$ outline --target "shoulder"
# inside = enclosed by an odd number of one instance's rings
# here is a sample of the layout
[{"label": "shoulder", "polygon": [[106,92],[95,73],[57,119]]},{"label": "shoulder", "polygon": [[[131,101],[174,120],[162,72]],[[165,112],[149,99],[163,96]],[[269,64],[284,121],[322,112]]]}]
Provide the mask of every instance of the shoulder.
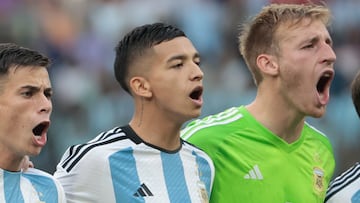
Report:
[{"label": "shoulder", "polygon": [[34,168],[29,168],[21,173],[21,177],[25,181],[20,181],[21,187],[22,189],[26,190],[30,190],[37,191],[37,193],[41,199],[45,202],[51,201],[57,199],[56,203],[57,202],[65,203],[66,201],[65,194],[62,186],[58,180],[55,177],[48,173],[44,171]]},{"label": "shoulder", "polygon": [[43,177],[51,179],[55,179],[52,175],[44,171],[34,168],[28,168],[27,170],[23,172],[23,175],[26,176],[34,176]]},{"label": "shoulder", "polygon": [[[183,141],[183,145],[181,151],[180,149],[180,153],[185,154],[183,153],[188,154],[182,157],[193,157],[202,164],[208,165],[210,167],[211,171],[214,171],[214,165],[212,160],[208,154],[204,151],[196,146],[186,141]],[[191,156],[188,155],[190,154]]]},{"label": "shoulder", "polygon": [[68,148],[62,157],[58,165],[58,167],[64,168],[66,171],[70,171],[75,165],[86,162],[97,163],[102,161],[100,160],[106,160],[108,156],[121,150],[136,145],[139,141],[132,135],[132,131],[129,130],[127,125],[122,127],[116,127],[110,130],[101,133],[93,139],[86,143],[74,145]]},{"label": "shoulder", "polygon": [[358,162],[350,168],[341,174],[332,181],[329,186],[326,195],[325,202],[329,203],[332,202],[348,202],[344,200],[348,200],[349,203],[351,198],[351,197],[356,194],[359,190],[360,186],[360,163]]},{"label": "shoulder", "polygon": [[210,159],[210,158],[207,153],[203,150],[201,149],[197,146],[187,141],[183,140],[181,141],[183,141],[183,145],[181,151],[186,153],[187,152],[192,154],[198,156]]},{"label": "shoulder", "polygon": [[227,130],[225,129],[229,129],[231,125],[232,125],[240,119],[244,117],[244,115],[242,112],[242,106],[238,107],[233,107],[219,113],[207,116],[201,119],[197,119],[189,123],[181,132],[181,137],[185,140],[187,140],[194,135],[196,136],[200,136],[204,134],[208,134],[208,132],[211,132],[211,135],[215,135],[218,130],[222,131],[222,132]]},{"label": "shoulder", "polygon": [[35,185],[38,185],[42,187],[47,187],[47,191],[48,190],[52,187],[59,191],[59,193],[62,193],[62,187],[58,180],[52,175],[44,171],[34,168],[29,168],[25,171],[24,171],[22,176],[27,179]]},{"label": "shoulder", "polygon": [[307,136],[311,139],[314,139],[322,143],[328,150],[332,152],[333,150],[329,139],[324,133],[313,126],[306,122],[304,127],[306,131]]}]

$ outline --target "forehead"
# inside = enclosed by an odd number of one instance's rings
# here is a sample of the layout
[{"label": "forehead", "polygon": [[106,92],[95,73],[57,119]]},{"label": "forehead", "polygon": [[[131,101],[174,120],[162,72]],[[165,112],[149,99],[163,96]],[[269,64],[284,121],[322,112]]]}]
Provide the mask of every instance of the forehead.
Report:
[{"label": "forehead", "polygon": [[197,51],[190,40],[188,38],[184,37],[178,37],[168,41],[165,41],[153,47],[154,52],[159,56],[165,59],[169,59],[170,58],[174,55],[184,55],[195,54],[198,52]]},{"label": "forehead", "polygon": [[26,85],[50,87],[51,86],[49,77],[47,69],[44,67],[22,66],[14,66],[9,69],[9,70],[8,74],[0,77],[0,83],[1,87],[15,88],[17,89],[21,87]]},{"label": "forehead", "polygon": [[277,39],[280,41],[289,41],[300,40],[315,36],[325,36],[326,38],[330,38],[326,25],[320,20],[315,20],[317,19],[312,20],[308,18],[305,18],[295,24],[294,22],[287,22],[279,26],[276,33]]}]

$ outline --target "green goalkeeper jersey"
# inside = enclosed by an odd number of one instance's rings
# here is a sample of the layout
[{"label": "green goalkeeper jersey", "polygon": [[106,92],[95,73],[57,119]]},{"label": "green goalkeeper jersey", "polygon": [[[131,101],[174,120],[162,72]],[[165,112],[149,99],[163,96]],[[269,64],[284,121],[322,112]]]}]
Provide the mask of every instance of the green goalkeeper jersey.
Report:
[{"label": "green goalkeeper jersey", "polygon": [[257,121],[247,110],[244,106],[231,108],[221,113],[190,122],[182,132],[182,138],[204,150],[213,160],[215,167],[215,178],[210,202],[217,203],[234,203],[238,202],[251,203],[323,203],[327,187],[334,171],[335,163],[332,147],[327,137],[305,122],[300,138],[296,142],[289,144],[277,136]]}]

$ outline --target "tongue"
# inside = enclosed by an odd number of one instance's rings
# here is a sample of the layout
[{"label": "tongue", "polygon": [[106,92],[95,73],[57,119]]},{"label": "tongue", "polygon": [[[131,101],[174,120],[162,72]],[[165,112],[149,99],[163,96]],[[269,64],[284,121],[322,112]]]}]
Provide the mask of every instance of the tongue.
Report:
[{"label": "tongue", "polygon": [[322,105],[327,105],[329,101],[329,92],[330,91],[326,90],[321,93],[319,93],[319,100]]},{"label": "tongue", "polygon": [[46,144],[47,140],[47,137],[45,133],[44,135],[40,136],[36,136],[32,137],[34,138],[33,140],[35,145],[42,147]]}]

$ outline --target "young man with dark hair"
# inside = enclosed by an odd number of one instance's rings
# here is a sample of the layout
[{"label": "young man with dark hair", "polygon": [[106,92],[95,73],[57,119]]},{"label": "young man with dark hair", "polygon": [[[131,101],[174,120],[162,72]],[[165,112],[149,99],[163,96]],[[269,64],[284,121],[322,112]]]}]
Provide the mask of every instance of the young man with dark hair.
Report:
[{"label": "young man with dark hair", "polygon": [[114,66],[115,76],[122,88],[132,96],[135,109],[133,116],[129,123],[104,132],[89,142],[84,144],[72,146],[66,151],[57,167],[55,174],[62,184],[69,202],[179,202],[207,202],[211,191],[214,174],[214,168],[211,160],[204,152],[184,141],[180,137],[180,130],[184,122],[199,116],[201,112],[203,87],[202,83],[203,73],[200,68],[200,58],[199,54],[191,42],[181,30],[173,26],[160,23],[141,25],[124,36],[117,46]]},{"label": "young man with dark hair", "polygon": [[64,192],[60,184],[49,174],[34,168],[24,169],[23,162],[29,163],[28,157],[38,155],[46,143],[48,129],[50,125],[50,115],[52,111],[52,101],[51,103],[52,90],[47,68],[50,66],[50,60],[45,56],[36,51],[16,45],[12,43],[1,43],[0,48],[0,147],[0,202],[13,203],[31,202],[66,203]]}]

